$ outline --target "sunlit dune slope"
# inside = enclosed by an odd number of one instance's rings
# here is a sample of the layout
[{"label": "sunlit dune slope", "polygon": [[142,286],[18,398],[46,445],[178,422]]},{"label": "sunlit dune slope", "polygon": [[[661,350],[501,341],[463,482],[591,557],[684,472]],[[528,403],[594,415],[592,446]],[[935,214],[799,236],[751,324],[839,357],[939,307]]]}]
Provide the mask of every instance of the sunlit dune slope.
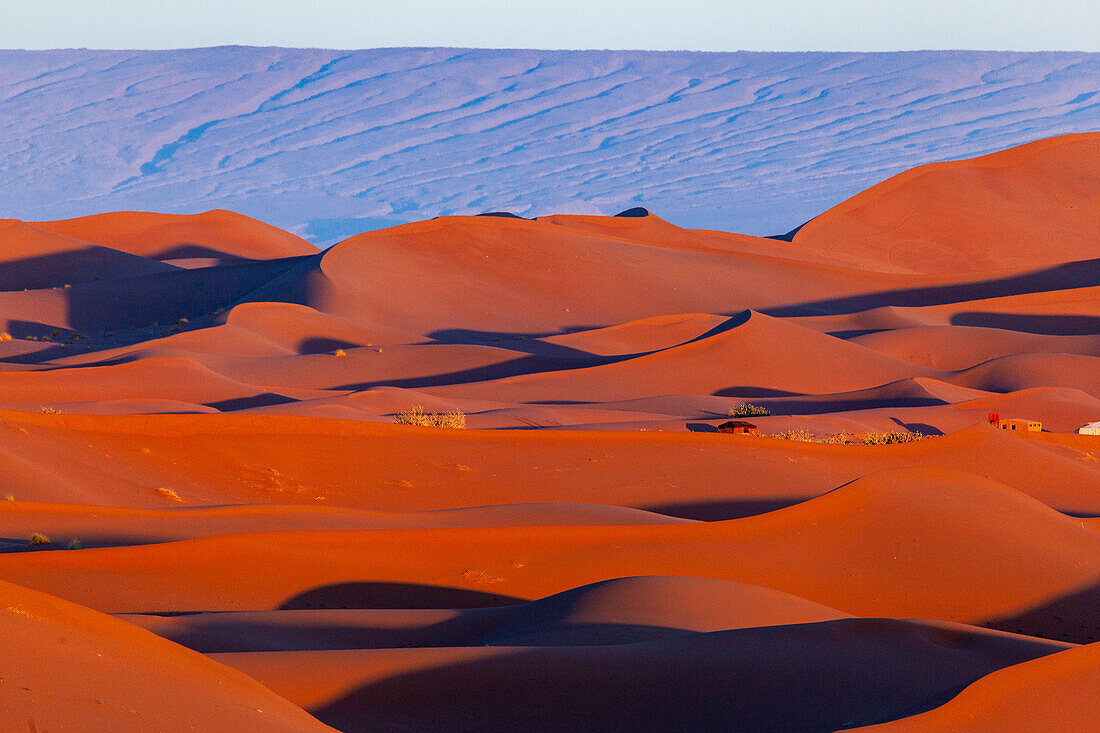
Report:
[{"label": "sunlit dune slope", "polygon": [[193,215],[174,215],[146,212],[113,212],[66,220],[39,222],[33,224],[36,228],[155,260],[199,258],[226,259],[269,259],[316,254],[318,249],[304,240],[280,229],[231,211],[213,210]]},{"label": "sunlit dune slope", "polygon": [[249,677],[190,650],[156,636],[133,625],[37,591],[0,581],[0,617],[5,631],[0,653],[3,675],[0,684],[0,728],[11,731],[100,730],[133,730],[182,731],[209,730],[311,732],[332,730]]},{"label": "sunlit dune slope", "polygon": [[794,242],[826,251],[858,255],[870,262],[898,267],[915,272],[970,272],[1030,265],[1035,267],[1100,257],[1100,133],[1084,133],[1046,139],[973,159],[919,166],[870,188],[811,220],[794,235]]}]

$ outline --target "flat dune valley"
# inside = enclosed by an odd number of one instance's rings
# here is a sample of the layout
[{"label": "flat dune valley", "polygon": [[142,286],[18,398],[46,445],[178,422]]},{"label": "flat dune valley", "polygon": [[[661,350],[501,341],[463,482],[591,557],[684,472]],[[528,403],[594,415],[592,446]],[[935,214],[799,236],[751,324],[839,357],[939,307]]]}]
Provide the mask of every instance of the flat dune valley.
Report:
[{"label": "flat dune valley", "polygon": [[771,238],[679,227],[640,207],[617,215],[446,216],[355,235],[323,251],[292,233],[224,209],[189,216],[118,211],[59,221],[0,220],[0,731],[836,731],[1088,731],[1100,721],[1100,436],[1082,427],[1100,420],[1100,132],[1048,138],[980,157],[911,168],[821,213],[788,235]]}]

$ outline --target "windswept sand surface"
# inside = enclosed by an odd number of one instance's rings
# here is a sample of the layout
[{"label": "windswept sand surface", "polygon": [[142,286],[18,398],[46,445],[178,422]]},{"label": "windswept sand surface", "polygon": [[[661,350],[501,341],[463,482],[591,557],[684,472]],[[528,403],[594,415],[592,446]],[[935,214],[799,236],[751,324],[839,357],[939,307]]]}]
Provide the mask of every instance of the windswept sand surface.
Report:
[{"label": "windswept sand surface", "polygon": [[152,51],[68,49],[0,52],[0,148],[6,152],[0,194],[9,216],[44,220],[131,209],[184,213],[219,208],[240,211],[327,245],[358,232],[435,217],[509,210],[528,217],[559,212],[608,215],[642,203],[681,225],[772,235],[785,232],[881,179],[923,163],[968,157],[1047,137],[1100,129],[1095,79],[1100,76],[1100,53],[937,51],[886,53],[714,53],[605,50],[563,51],[511,49],[401,48],[343,50],[231,47]]},{"label": "windswept sand surface", "polygon": [[[121,212],[53,222],[0,221],[0,364],[0,518],[0,730],[514,731],[603,730],[1085,730],[1095,723],[1100,640],[1100,438],[1072,433],[1100,412],[1100,133],[1053,138],[970,161],[922,167],[891,179],[818,216],[787,241],[676,227],[656,216],[445,217],[354,236],[323,252],[288,232],[225,210],[190,216]],[[466,430],[394,425],[395,415],[413,407],[466,414]],[[732,407],[745,402],[768,408],[755,436],[718,434]],[[1043,421],[1043,433],[998,431],[986,423],[987,413]],[[892,432],[930,436],[904,444],[864,445],[863,435]],[[789,430],[849,437],[829,444],[774,437]]]}]

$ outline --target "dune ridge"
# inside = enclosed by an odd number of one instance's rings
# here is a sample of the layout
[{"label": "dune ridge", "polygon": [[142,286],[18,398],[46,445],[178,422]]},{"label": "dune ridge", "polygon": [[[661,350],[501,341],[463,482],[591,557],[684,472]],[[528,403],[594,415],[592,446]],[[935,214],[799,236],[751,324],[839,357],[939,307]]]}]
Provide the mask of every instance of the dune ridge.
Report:
[{"label": "dune ridge", "polygon": [[[293,233],[226,210],[180,216],[128,210],[61,221],[0,221],[0,611],[17,635],[0,653],[0,729],[31,729],[438,730],[837,730],[869,725],[908,730],[989,730],[1087,726],[1100,615],[1100,442],[1071,431],[1100,417],[1100,253],[1094,250],[1098,132],[910,171],[824,212],[789,237],[767,238],[680,227],[641,206],[612,217],[580,212],[542,216],[449,216],[353,234],[323,252]],[[400,424],[416,412],[450,415],[450,428]],[[1042,431],[1001,430],[988,415],[1042,422]],[[729,419],[751,422],[748,435],[718,432]],[[175,164],[153,153],[154,178]]]}]

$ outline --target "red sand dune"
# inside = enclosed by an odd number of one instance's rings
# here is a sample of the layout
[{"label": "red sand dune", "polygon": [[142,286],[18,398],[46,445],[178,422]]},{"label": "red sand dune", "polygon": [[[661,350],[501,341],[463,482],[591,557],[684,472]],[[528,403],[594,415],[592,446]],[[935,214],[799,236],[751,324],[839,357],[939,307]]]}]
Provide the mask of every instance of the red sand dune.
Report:
[{"label": "red sand dune", "polygon": [[845,619],[823,623],[786,625],[681,635],[646,642],[613,646],[453,648],[217,654],[216,659],[248,673],[280,694],[348,732],[400,727],[410,730],[510,731],[565,730],[829,730],[899,717],[909,711],[926,709],[949,698],[958,686],[1004,666],[1060,650],[1034,640],[961,628],[879,619]]},{"label": "red sand dune", "polygon": [[205,657],[117,619],[35,591],[0,581],[0,615],[5,631],[0,651],[0,728],[9,731],[116,730],[192,731],[196,730],[273,731],[327,731],[332,730],[249,677]]},{"label": "red sand dune", "polygon": [[298,237],[270,225],[230,211],[214,210],[194,215],[173,215],[143,212],[113,212],[60,221],[36,222],[32,226],[68,237],[157,260],[197,258],[234,259],[268,259],[317,254],[317,248]]},{"label": "red sand dune", "polygon": [[297,651],[336,649],[380,649],[398,647],[505,646],[581,646],[632,643],[676,634],[844,619],[849,615],[784,593],[750,585],[702,578],[663,576],[618,578],[576,588],[543,599],[510,606],[453,610],[443,609],[286,609],[274,611],[204,613],[181,616],[124,615],[120,616],[162,636],[202,652]]},{"label": "red sand dune", "polygon": [[1100,704],[1095,693],[1100,681],[1100,644],[1090,644],[1005,668],[976,681],[947,703],[926,713],[865,729],[892,733],[906,731],[978,731],[1001,732],[1045,730],[1088,730],[1094,727],[1100,714]]},{"label": "red sand dune", "polygon": [[[1084,729],[1091,721],[1096,654],[1100,620],[1100,438],[1070,432],[1100,416],[1100,290],[1096,248],[1100,133],[1047,140],[978,159],[925,166],[878,185],[810,221],[789,241],[681,228],[656,216],[448,217],[357,235],[322,253],[298,237],[229,211],[180,216],[125,211],[54,222],[0,221],[0,594],[13,639],[0,653],[0,729],[33,730],[425,730],[830,730],[876,724],[911,730]],[[392,424],[413,407],[465,416],[467,430]],[[1042,421],[1044,432],[1001,431],[986,424],[988,414]],[[716,427],[747,409],[759,435],[719,435]]]},{"label": "red sand dune", "polygon": [[1051,138],[970,160],[931,164],[906,171],[857,195],[806,223],[793,238],[796,243],[830,252],[856,254],[870,262],[916,272],[975,272],[1028,266],[1050,266],[1058,263],[1100,258],[1100,220],[1096,215],[1100,202],[1094,179],[1100,164],[1100,135],[1089,133]]}]

